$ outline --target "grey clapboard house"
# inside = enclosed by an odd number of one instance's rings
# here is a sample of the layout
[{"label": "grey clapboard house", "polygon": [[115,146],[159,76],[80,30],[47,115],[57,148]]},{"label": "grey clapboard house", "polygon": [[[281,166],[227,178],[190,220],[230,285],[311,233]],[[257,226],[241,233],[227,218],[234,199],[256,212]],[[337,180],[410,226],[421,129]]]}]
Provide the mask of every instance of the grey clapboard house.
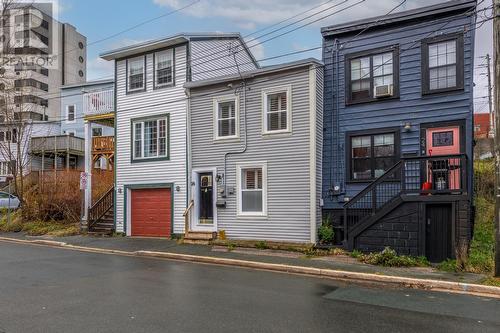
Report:
[{"label": "grey clapboard house", "polygon": [[466,250],[471,236],[472,156],[473,73],[475,18],[476,1],[451,1],[428,7],[323,28],[325,74],[323,188],[324,214],[331,217],[337,232],[337,242],[365,251],[377,251],[389,246],[401,253],[427,256],[434,262],[454,257]]},{"label": "grey clapboard house", "polygon": [[[116,231],[131,236],[152,236],[169,237],[173,234],[180,234],[184,232],[184,221],[183,214],[187,204],[187,108],[188,102],[183,85],[189,81],[236,73],[238,68],[235,64],[235,58],[241,70],[251,70],[259,66],[238,33],[180,33],[175,35],[122,48],[104,53],[100,56],[106,60],[115,60],[116,113],[115,118],[115,167],[116,171],[114,209]],[[105,207],[101,210],[105,212],[110,207]]]},{"label": "grey clapboard house", "polygon": [[313,58],[300,61],[266,67],[233,75],[186,83],[190,96],[190,104],[188,117],[190,156],[190,187],[189,196],[194,204],[189,223],[190,230],[204,232],[225,232],[229,239],[248,239],[308,243],[316,243],[316,231],[321,218],[319,203],[321,193],[322,123],[323,65]]}]

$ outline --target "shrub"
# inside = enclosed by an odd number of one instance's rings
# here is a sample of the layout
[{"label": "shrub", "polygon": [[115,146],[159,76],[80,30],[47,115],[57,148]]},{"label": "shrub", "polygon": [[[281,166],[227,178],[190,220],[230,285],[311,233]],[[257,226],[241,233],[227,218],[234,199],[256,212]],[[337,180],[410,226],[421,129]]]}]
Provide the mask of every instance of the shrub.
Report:
[{"label": "shrub", "polygon": [[322,244],[329,244],[333,243],[334,239],[334,230],[330,223],[324,220],[318,230],[318,234],[319,242]]},{"label": "shrub", "polygon": [[269,247],[265,241],[260,241],[256,243],[255,244],[255,248],[260,249],[268,249]]},{"label": "shrub", "polygon": [[364,255],[363,254],[361,251],[354,249],[350,254],[351,257],[354,258],[360,258]]},{"label": "shrub", "polygon": [[389,267],[416,267],[429,266],[428,260],[424,257],[415,257],[403,255],[398,255],[394,249],[387,247],[381,252],[372,253],[360,256],[359,259],[361,261],[368,264],[384,266]]}]

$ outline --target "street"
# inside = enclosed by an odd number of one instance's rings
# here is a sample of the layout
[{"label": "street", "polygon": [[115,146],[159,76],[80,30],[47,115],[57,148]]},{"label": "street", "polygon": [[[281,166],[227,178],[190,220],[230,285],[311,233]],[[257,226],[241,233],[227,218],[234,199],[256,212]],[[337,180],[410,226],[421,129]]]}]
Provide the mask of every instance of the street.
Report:
[{"label": "street", "polygon": [[48,247],[0,242],[0,332],[253,332],[500,332],[500,300],[445,293],[363,287],[329,280],[246,269],[144,258],[81,252]]}]

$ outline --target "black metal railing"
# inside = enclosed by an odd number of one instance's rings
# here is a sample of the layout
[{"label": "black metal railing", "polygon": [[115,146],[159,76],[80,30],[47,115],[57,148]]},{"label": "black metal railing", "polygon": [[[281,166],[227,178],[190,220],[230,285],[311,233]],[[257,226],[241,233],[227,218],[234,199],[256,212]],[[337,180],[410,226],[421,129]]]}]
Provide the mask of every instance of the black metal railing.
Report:
[{"label": "black metal railing", "polygon": [[413,195],[465,194],[467,190],[467,157],[464,153],[455,155],[408,157],[403,158],[344,205],[344,217],[343,226],[344,242],[347,241],[349,232],[367,218],[374,215],[390,203],[399,198],[402,194]]}]

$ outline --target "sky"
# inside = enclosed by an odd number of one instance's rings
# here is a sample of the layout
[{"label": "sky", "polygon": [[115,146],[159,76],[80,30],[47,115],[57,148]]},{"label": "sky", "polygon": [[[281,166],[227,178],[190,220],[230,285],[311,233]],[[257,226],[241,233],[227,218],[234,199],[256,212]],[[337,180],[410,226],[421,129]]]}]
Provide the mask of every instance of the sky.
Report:
[{"label": "sky", "polygon": [[[283,24],[300,20],[311,14],[312,17],[274,34],[257,39],[259,42],[282,32],[315,20],[319,21],[250,49],[256,58],[261,59],[321,46],[320,27],[373,16],[383,15],[403,1],[401,0],[221,0],[58,0],[58,20],[74,25],[78,31],[87,37],[88,51],[87,58],[87,79],[92,80],[113,77],[113,63],[99,58],[99,54],[108,50],[148,40],[167,36],[180,32],[205,32],[210,31],[239,32],[244,36],[254,33],[246,38],[250,45],[258,43],[250,39],[263,35],[271,30],[260,30],[316,7],[316,8]],[[492,24],[489,20],[476,30],[475,61],[475,111],[487,112],[487,82],[483,56],[487,53],[492,54]],[[265,65],[309,57],[321,58],[321,50],[316,50],[294,56],[275,59],[260,64]],[[406,10],[442,2],[442,0],[407,0],[396,11]],[[350,9],[328,17],[329,14],[349,5],[355,5]],[[491,0],[483,0],[479,7],[491,6]],[[347,1],[339,7],[329,8],[343,1]],[[484,19],[485,12],[478,17],[478,21]],[[172,15],[166,15],[175,10],[179,10]]]}]

